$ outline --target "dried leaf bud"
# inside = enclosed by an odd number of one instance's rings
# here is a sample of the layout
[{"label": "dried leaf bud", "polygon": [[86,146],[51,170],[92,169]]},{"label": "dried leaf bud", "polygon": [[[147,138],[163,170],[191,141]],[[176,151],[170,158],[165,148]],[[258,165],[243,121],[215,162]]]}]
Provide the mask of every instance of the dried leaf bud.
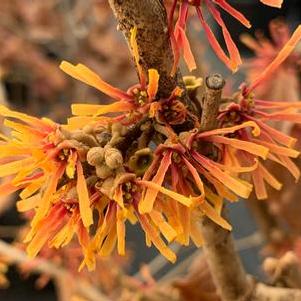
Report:
[{"label": "dried leaf bud", "polygon": [[153,154],[150,148],[145,148],[136,152],[129,160],[129,168],[138,176],[142,176],[153,161]]},{"label": "dried leaf bud", "polygon": [[110,147],[109,147],[105,149],[105,161],[108,167],[112,168],[110,169],[115,169],[123,165],[123,158],[121,153],[118,149]]},{"label": "dried leaf bud", "polygon": [[105,179],[109,177],[113,174],[113,170],[108,167],[107,165],[103,164],[104,165],[96,166],[96,175],[101,179]]},{"label": "dried leaf bud", "polygon": [[94,147],[90,149],[87,154],[87,161],[90,165],[94,166],[101,165],[104,159],[104,154],[105,152],[104,148],[100,147]]},{"label": "dried leaf bud", "polygon": [[72,133],[72,138],[90,147],[94,147],[98,145],[98,144],[95,138],[91,135],[86,133],[81,130],[77,130]]}]

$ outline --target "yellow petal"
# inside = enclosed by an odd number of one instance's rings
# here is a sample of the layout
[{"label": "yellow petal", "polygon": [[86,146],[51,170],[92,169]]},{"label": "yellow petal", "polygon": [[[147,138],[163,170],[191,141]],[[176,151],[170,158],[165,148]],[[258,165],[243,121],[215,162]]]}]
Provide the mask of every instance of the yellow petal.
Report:
[{"label": "yellow petal", "polygon": [[140,63],[140,59],[137,41],[136,39],[137,35],[137,28],[136,26],[131,29],[131,31],[130,44],[132,49],[135,62],[138,72],[139,77],[142,88],[144,89],[146,84],[146,80],[142,67]]},{"label": "yellow petal", "polygon": [[148,84],[147,93],[150,101],[154,99],[155,99],[158,90],[159,82],[159,74],[157,70],[155,69],[149,69],[148,72],[149,81]]},{"label": "yellow petal", "polygon": [[152,182],[146,181],[139,181],[139,182],[141,185],[152,189],[153,191],[160,192],[165,195],[177,201],[187,207],[191,206],[192,202],[192,200],[182,195],[165,188],[159,185]]},{"label": "yellow petal", "polygon": [[130,99],[129,95],[122,91],[117,88],[114,87],[104,81],[94,72],[87,67],[81,64],[79,64],[75,66],[69,63],[70,62],[63,61],[60,65],[60,69],[72,77],[85,83],[97,89],[106,94],[114,99],[119,99],[117,100],[126,99]]},{"label": "yellow petal", "polygon": [[88,190],[85,177],[84,178],[83,169],[81,164],[78,160],[77,165],[77,190],[79,201],[80,214],[84,225],[87,228],[91,225],[93,224],[93,217],[92,210],[90,206],[90,202]]},{"label": "yellow petal", "polygon": [[35,159],[31,158],[27,158],[22,160],[14,161],[9,163],[3,164],[0,167],[0,177],[5,177],[17,173],[23,169],[28,167],[28,165],[33,163]]},{"label": "yellow petal", "polygon": [[117,244],[118,254],[123,256],[124,254],[125,256],[125,218],[121,208],[118,207],[117,210],[117,226],[116,224],[117,230]]}]

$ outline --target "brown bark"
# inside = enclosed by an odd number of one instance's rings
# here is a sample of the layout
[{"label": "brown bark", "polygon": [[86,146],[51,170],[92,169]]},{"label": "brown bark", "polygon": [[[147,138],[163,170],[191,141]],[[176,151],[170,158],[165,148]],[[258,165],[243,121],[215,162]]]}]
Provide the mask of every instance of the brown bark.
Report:
[{"label": "brown bark", "polygon": [[201,223],[203,238],[204,236],[204,251],[206,256],[213,280],[218,290],[220,296],[223,301],[246,300],[251,290],[247,275],[243,267],[238,254],[236,253],[232,236],[230,232],[221,228],[220,226],[207,218],[203,218]]},{"label": "brown bark", "polygon": [[123,32],[128,42],[130,37],[130,31],[133,27],[137,26],[137,41],[140,57],[140,62],[145,72],[152,67],[160,73],[160,79],[158,97],[169,97],[170,94],[177,85],[183,87],[183,81],[180,72],[178,71],[175,77],[171,76],[171,72],[173,64],[173,54],[169,36],[167,21],[167,16],[165,8],[161,0],[108,0],[113,10],[118,22],[118,28]]}]

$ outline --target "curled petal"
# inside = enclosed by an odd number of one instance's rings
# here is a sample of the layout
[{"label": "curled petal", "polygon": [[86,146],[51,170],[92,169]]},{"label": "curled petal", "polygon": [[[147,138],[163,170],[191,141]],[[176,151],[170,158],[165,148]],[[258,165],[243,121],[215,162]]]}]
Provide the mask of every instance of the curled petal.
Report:
[{"label": "curled petal", "polygon": [[252,185],[248,183],[231,176],[225,172],[224,172],[212,161],[208,159],[194,151],[192,151],[192,153],[194,157],[199,164],[208,170],[212,175],[214,177],[222,183],[227,187],[238,195],[244,198],[248,198],[252,190]]},{"label": "curled petal", "polygon": [[79,64],[75,66],[68,62],[64,61],[60,64],[60,69],[72,77],[85,83],[97,89],[105,94],[106,94],[114,99],[120,100],[125,99],[130,99],[130,96],[126,93],[121,90],[116,88],[105,82],[95,73],[87,67],[81,64]]},{"label": "curled petal", "polygon": [[159,80],[159,74],[157,70],[155,69],[149,69],[148,72],[148,76],[149,80],[147,89],[147,93],[150,101],[154,99],[155,99],[158,90]]},{"label": "curled petal", "polygon": [[235,132],[241,129],[250,127],[253,128],[252,131],[253,136],[255,136],[255,137],[260,135],[260,128],[256,122],[252,121],[248,121],[239,125],[231,127],[218,129],[204,132],[197,135],[198,138],[209,137],[207,136],[217,135],[221,135],[230,134]]},{"label": "curled petal", "polygon": [[[301,25],[299,25],[295,31],[292,36],[269,66],[262,72],[261,72],[259,76],[247,89],[245,93],[247,95],[251,92],[276,70],[289,56],[294,50],[296,46],[299,42],[301,38]],[[275,1],[267,1],[265,2],[270,3],[275,3]],[[276,1],[277,2],[279,3],[279,1]]]}]

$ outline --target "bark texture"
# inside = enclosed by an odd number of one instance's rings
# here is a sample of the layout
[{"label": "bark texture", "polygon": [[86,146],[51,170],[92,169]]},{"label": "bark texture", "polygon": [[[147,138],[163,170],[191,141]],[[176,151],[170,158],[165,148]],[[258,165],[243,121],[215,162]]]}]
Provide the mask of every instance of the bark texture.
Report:
[{"label": "bark texture", "polygon": [[166,10],[161,0],[108,0],[113,10],[118,22],[118,28],[123,32],[128,42],[130,37],[130,31],[133,27],[137,26],[137,41],[140,57],[140,62],[146,72],[148,69],[153,68],[159,72],[160,78],[158,96],[163,98],[168,97],[173,90],[177,85],[183,87],[183,81],[179,70],[174,77],[171,76],[171,72],[173,64],[173,54],[169,36]]}]

